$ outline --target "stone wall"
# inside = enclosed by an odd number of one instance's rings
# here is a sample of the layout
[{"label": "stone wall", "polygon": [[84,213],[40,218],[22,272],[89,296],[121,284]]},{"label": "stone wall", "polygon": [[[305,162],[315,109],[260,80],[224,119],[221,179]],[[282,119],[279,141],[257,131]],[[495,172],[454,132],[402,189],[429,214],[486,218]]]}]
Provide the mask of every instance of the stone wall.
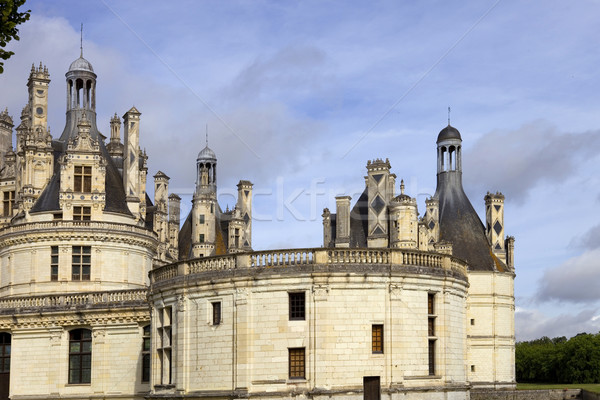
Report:
[{"label": "stone wall", "polygon": [[[471,390],[470,400],[561,400],[582,399],[582,389],[560,389],[558,390],[501,390],[497,391],[493,390]],[[591,398],[591,400],[595,400],[598,398]]]}]

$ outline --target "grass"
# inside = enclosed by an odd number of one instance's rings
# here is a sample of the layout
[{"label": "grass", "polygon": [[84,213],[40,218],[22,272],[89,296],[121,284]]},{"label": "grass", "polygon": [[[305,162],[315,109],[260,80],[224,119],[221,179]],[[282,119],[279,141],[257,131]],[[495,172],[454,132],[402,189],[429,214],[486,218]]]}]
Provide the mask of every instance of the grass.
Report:
[{"label": "grass", "polygon": [[560,389],[584,389],[591,392],[600,393],[600,383],[592,384],[552,384],[530,383],[517,383],[517,389],[520,390]]}]

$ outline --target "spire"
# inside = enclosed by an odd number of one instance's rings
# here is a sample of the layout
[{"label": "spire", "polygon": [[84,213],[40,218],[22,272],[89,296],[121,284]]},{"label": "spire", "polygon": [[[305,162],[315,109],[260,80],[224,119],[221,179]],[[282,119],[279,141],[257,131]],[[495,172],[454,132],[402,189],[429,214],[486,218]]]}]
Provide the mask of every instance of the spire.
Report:
[{"label": "spire", "polygon": [[80,40],[80,57],[83,58],[83,23],[81,23]]},{"label": "spire", "polygon": [[402,178],[400,187],[401,191],[401,195],[405,195],[404,194],[405,187],[404,182]]},{"label": "spire", "polygon": [[206,124],[206,147],[208,147],[208,124]]},{"label": "spire", "polygon": [[450,118],[451,108],[452,107],[448,106],[448,126],[450,126]]}]

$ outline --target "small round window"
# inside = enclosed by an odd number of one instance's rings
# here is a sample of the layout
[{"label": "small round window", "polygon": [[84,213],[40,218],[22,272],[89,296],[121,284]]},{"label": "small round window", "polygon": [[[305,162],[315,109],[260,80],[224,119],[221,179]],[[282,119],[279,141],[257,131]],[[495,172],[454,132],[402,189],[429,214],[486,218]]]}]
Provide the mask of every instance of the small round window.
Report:
[{"label": "small round window", "polygon": [[36,112],[38,115],[42,115],[44,111],[43,108],[39,107],[37,109],[36,107]]}]

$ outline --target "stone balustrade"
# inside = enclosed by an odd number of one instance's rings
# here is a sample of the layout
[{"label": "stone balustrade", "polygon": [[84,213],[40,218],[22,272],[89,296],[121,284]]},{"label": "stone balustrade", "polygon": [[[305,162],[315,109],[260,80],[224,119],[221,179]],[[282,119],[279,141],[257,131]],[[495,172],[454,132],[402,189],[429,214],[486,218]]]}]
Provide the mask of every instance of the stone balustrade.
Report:
[{"label": "stone balustrade", "polygon": [[308,248],[306,249],[294,249],[261,251],[240,253],[223,256],[206,257],[174,263],[157,268],[150,272],[151,282],[154,283],[169,280],[181,276],[190,275],[212,271],[257,268],[288,267],[298,267],[318,265],[327,265],[335,267],[337,265],[392,265],[415,266],[444,269],[464,275],[467,271],[467,263],[450,255],[413,250],[399,249],[372,249]]},{"label": "stone balustrade", "polygon": [[145,302],[147,298],[147,289],[136,289],[130,290],[98,292],[32,296],[7,298],[5,299],[0,299],[0,311],[7,309],[36,309],[52,307],[58,307],[62,308],[66,307],[85,306],[100,306],[113,307],[125,302]]},{"label": "stone balustrade", "polygon": [[0,236],[4,236],[12,234],[31,231],[33,229],[37,230],[35,231],[44,230],[84,229],[90,231],[99,230],[104,230],[126,232],[147,235],[155,235],[154,233],[142,227],[126,224],[97,221],[62,221],[33,222],[10,226],[0,229]]}]

